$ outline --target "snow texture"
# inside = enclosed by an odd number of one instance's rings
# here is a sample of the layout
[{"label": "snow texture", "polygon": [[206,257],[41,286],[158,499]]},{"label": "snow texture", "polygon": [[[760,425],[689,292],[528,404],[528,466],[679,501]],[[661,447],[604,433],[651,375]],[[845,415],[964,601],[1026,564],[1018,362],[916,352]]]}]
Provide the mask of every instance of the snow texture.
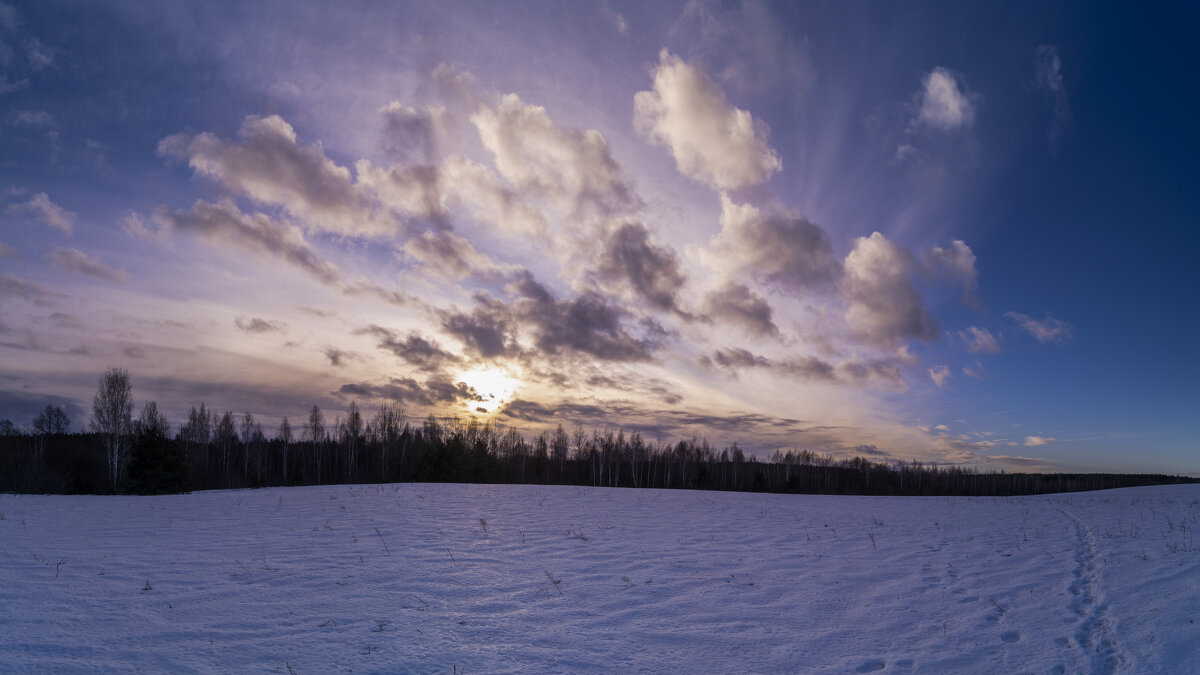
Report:
[{"label": "snow texture", "polygon": [[1171,486],[1021,498],[916,498],[809,496],[564,487],[406,484],[288,488],[152,497],[0,495],[0,670],[38,672],[329,672],[487,673],[908,672],[1035,673],[1189,672],[1200,662],[1200,540],[1200,486]]}]

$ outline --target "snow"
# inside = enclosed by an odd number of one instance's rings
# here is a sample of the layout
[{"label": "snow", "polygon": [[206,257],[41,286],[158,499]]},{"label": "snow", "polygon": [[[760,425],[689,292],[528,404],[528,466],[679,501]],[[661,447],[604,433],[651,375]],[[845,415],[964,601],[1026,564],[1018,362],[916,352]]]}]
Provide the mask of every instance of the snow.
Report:
[{"label": "snow", "polygon": [[150,497],[0,495],[0,663],[5,671],[528,673],[533,672],[887,672],[1187,672],[1200,662],[1199,485],[1171,486],[1021,498],[912,498],[782,495],[564,487],[404,484],[286,488]]}]

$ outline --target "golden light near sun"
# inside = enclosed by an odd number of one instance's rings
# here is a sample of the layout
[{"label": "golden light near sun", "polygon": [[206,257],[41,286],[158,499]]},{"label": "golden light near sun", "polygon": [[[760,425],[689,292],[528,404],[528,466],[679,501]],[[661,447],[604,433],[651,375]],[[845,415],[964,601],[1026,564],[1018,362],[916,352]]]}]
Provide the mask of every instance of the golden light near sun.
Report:
[{"label": "golden light near sun", "polygon": [[467,411],[474,415],[493,415],[512,399],[521,383],[506,370],[494,367],[480,367],[460,373],[458,380],[474,389],[483,400],[469,400],[464,402]]}]

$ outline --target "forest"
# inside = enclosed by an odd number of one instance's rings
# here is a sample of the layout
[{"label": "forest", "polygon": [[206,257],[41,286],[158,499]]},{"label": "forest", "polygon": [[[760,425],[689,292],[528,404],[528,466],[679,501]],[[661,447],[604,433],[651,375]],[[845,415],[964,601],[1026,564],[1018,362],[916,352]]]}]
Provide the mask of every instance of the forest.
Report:
[{"label": "forest", "polygon": [[50,404],[24,429],[0,419],[0,492],[91,494],[160,494],[201,490],[295,485],[412,482],[517,483],[822,494],[1006,496],[1105,489],[1143,485],[1197,482],[1194,478],[1153,474],[1091,474],[982,472],[970,467],[836,457],[803,449],[775,450],[765,460],[745,452],[735,443],[718,450],[702,439],[648,440],[636,432],[555,428],[530,439],[514,429],[483,421],[429,417],[411,421],[400,403],[388,401],[368,417],[352,402],[345,416],[329,421],[317,405],[295,425],[285,416],[269,430],[249,413],[220,412],[203,404],[190,410],[184,423],[174,430],[152,400],[134,417],[128,371],[112,368],[101,378],[87,431],[71,432],[71,421],[62,409]]}]

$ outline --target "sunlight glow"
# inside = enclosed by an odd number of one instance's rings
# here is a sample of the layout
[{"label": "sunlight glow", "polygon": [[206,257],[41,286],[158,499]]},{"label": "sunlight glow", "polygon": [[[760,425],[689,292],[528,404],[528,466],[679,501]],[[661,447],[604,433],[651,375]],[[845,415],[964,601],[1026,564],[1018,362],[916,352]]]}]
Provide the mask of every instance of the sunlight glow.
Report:
[{"label": "sunlight glow", "polygon": [[468,412],[474,415],[492,416],[513,398],[521,382],[506,370],[494,367],[481,367],[462,372],[457,380],[472,388],[479,396],[481,400],[467,400],[462,403]]}]

